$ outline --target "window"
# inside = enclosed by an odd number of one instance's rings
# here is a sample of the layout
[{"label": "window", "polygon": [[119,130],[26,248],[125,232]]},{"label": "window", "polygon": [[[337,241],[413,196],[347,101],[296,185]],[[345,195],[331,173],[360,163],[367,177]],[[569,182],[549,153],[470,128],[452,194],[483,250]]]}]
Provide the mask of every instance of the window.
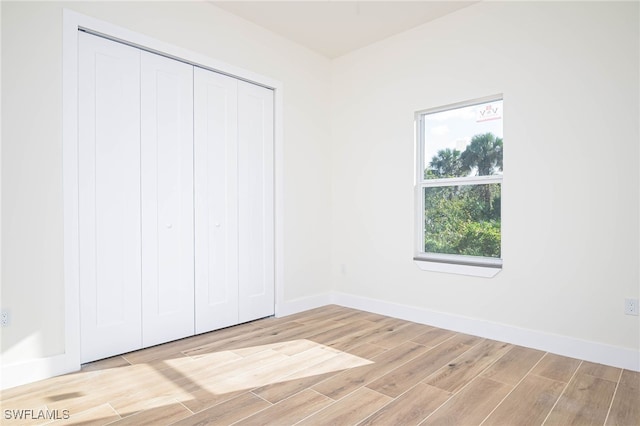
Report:
[{"label": "window", "polygon": [[[501,239],[501,203],[503,172],[503,103],[501,95],[475,100],[422,111],[416,113],[417,156],[416,185],[416,251],[414,259],[422,263],[440,264],[440,271],[443,264],[454,265],[445,270],[452,272],[470,273],[474,275],[494,276],[502,266]],[[485,269],[484,273],[475,274],[472,269]],[[487,273],[486,268],[495,269]]]}]

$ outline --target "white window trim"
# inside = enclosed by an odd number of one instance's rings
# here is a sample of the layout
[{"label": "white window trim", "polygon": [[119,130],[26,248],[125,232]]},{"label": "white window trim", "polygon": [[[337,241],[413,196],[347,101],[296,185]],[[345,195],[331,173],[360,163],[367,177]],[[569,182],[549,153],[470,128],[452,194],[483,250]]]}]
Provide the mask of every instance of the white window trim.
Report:
[{"label": "white window trim", "polygon": [[[422,196],[423,189],[427,187],[438,187],[456,185],[472,185],[496,183],[503,184],[503,175],[457,177],[444,179],[424,179],[424,171],[426,166],[424,156],[424,150],[423,117],[428,114],[505,99],[502,94],[489,96],[428,109],[416,112],[414,121],[415,149],[414,201],[415,211],[414,236],[414,253],[413,260],[420,269],[425,271],[449,273],[489,278],[495,276],[502,270],[503,258],[493,258],[435,253],[427,253],[423,251],[424,229],[424,200]],[[501,248],[502,246],[502,233],[501,235]]]},{"label": "white window trim", "polygon": [[414,262],[418,267],[420,269],[424,271],[446,273],[487,278],[491,278],[501,272],[502,268],[498,268],[457,264],[445,263],[414,258]]}]

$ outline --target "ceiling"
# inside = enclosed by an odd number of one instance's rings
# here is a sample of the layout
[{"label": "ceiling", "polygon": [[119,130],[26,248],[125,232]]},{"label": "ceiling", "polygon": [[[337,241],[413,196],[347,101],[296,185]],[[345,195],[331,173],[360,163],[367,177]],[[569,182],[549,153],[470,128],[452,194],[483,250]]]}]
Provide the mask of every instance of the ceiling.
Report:
[{"label": "ceiling", "polygon": [[214,5],[270,30],[321,54],[329,58],[334,58],[367,45],[433,20],[477,2],[476,1],[360,1],[279,1],[209,1]]}]

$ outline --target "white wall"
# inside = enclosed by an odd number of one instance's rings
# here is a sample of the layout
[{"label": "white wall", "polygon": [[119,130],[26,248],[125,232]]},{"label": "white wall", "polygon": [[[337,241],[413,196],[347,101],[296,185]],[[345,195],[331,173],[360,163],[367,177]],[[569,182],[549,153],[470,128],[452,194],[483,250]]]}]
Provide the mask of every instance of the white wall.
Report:
[{"label": "white wall", "polygon": [[[437,312],[634,350],[639,350],[639,317],[623,315],[623,298],[639,296],[639,60],[638,3],[483,2],[334,60],[332,71],[332,207],[334,222],[332,245],[332,275],[336,290],[354,297],[375,299]],[[414,111],[503,92],[504,98],[505,175],[503,189],[503,271],[492,279],[420,271],[412,261],[413,241]]]},{"label": "white wall", "polygon": [[[207,4],[194,2],[16,3],[1,3],[2,45],[2,307],[11,309],[13,325],[2,330],[3,365],[64,352],[62,232],[61,42],[63,6],[284,82],[284,299],[298,306],[331,299],[317,296],[334,290],[363,300],[368,298],[485,321],[635,350],[639,347],[638,318],[622,314],[623,297],[638,297],[639,269],[639,178],[638,79],[638,3],[481,3],[332,61]],[[503,217],[504,270],[492,280],[420,271],[413,263],[413,115],[416,110],[502,92],[505,100],[505,169]]]},{"label": "white wall", "polygon": [[288,301],[320,293],[326,293],[329,280],[330,225],[326,219],[330,214],[329,149],[329,119],[328,115],[330,63],[327,59],[259,27],[204,2],[69,2],[2,2],[2,260],[2,307],[12,310],[12,326],[2,329],[2,361],[5,365],[64,353],[64,327],[62,153],[61,121],[62,117],[62,9],[67,8],[280,81],[284,87],[284,300]]}]

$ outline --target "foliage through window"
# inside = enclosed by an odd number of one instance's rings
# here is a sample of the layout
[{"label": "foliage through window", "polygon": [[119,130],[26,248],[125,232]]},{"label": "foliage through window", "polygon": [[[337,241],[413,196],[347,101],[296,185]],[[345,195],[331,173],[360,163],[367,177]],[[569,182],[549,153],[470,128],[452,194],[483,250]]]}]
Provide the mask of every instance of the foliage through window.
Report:
[{"label": "foliage through window", "polygon": [[416,187],[419,229],[416,259],[484,266],[501,267],[501,189],[503,174],[503,102],[501,97],[493,97],[420,112],[416,113],[418,142],[417,181]]}]

